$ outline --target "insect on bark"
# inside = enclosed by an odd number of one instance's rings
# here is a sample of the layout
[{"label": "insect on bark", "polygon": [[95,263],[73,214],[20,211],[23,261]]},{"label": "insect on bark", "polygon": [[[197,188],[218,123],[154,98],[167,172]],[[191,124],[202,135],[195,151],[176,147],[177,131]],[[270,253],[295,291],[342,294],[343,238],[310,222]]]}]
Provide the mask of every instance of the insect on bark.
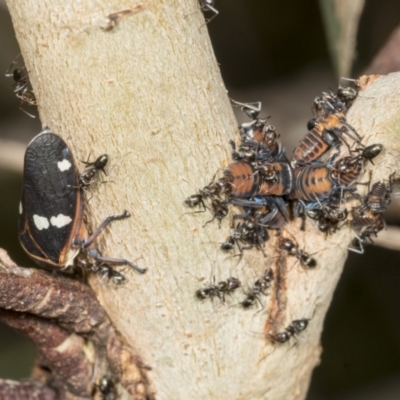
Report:
[{"label": "insect on bark", "polygon": [[108,216],[99,227],[90,237],[83,221],[85,208],[84,193],[84,188],[72,154],[66,143],[57,135],[51,132],[48,127],[41,132],[29,144],[25,154],[22,197],[19,210],[19,239],[22,246],[29,256],[39,265],[46,268],[66,270],[72,267],[76,258],[81,254],[93,260],[89,265],[95,270],[102,270],[101,265],[128,265],[140,273],[144,273],[147,269],[143,269],[124,259],[103,257],[98,249],[93,246],[93,242],[112,221],[128,218],[130,214],[126,211],[119,215]]}]

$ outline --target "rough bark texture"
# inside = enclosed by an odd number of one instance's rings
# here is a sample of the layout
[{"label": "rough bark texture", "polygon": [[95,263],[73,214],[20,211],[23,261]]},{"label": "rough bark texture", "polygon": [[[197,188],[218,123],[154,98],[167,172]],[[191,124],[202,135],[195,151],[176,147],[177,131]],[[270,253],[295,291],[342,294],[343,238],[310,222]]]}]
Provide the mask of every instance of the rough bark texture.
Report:
[{"label": "rough bark texture", "polygon": [[[3,249],[0,249],[0,288],[7,288],[0,293],[0,320],[30,340],[35,344],[38,354],[32,376],[52,388],[56,388],[60,400],[91,398],[92,394],[98,392],[99,383],[104,375],[109,376],[114,383],[120,383],[132,396],[136,400],[150,400],[154,399],[146,374],[150,368],[144,364],[139,355],[134,352],[115,329],[90,288],[80,282],[36,269],[18,267]],[[29,399],[21,395],[19,400]],[[5,384],[5,389],[8,390],[9,386]]]},{"label": "rough bark texture", "polygon": [[[210,181],[215,172],[229,164],[229,142],[237,133],[236,124],[197,2],[152,0],[127,6],[119,1],[76,1],[72,4],[61,1],[7,0],[39,107],[41,121],[66,139],[79,160],[106,152],[112,157],[109,183],[97,186],[88,205],[90,226],[95,227],[105,216],[127,209],[132,213],[132,219],[114,223],[99,241],[99,246],[105,255],[128,257],[149,270],[145,276],[124,269],[130,283],[118,289],[104,284],[94,275],[92,284],[115,326],[152,369],[149,374],[157,399],[304,399],[313,369],[319,362],[321,348],[319,344],[323,321],[347,255],[347,248],[353,235],[346,226],[328,240],[309,222],[306,232],[299,232],[300,220],[289,226],[283,234],[295,236],[299,246],[314,254],[319,264],[315,270],[306,271],[291,257],[284,258],[277,250],[275,237],[269,241],[265,258],[260,251],[245,252],[244,258],[228,257],[219,250],[219,245],[228,235],[229,223],[203,225],[210,217],[209,213],[183,215],[182,200]],[[367,144],[378,141],[391,148],[397,131],[399,102],[393,95],[399,93],[400,79],[397,74],[376,81],[362,94],[351,110],[348,119],[365,138]],[[243,282],[246,289],[271,265],[278,277],[262,310],[243,310],[238,303],[244,298],[239,289],[223,306],[217,301],[198,301],[193,294],[204,283],[236,276]],[[273,330],[282,331],[292,320],[310,318],[309,326],[295,343],[271,344],[267,334]],[[385,164],[377,162],[373,179],[387,178],[392,168],[386,161],[392,159],[388,149]],[[107,16],[129,8],[136,11],[122,14],[111,30]]]},{"label": "rough bark texture", "polygon": [[35,381],[27,380],[18,382],[9,380],[0,379],[0,395],[3,400],[27,399],[36,400],[57,400],[57,393],[49,387],[46,387],[39,382]]}]

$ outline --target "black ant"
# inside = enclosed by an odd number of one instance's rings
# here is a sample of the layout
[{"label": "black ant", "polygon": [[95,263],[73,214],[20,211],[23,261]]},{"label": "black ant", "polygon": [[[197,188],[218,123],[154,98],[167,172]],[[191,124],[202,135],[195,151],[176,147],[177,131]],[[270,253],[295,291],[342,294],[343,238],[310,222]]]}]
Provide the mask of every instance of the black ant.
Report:
[{"label": "black ant", "polygon": [[317,261],[313,258],[306,252],[304,250],[300,250],[296,244],[292,240],[288,238],[280,237],[278,241],[278,248],[283,251],[287,251],[289,255],[295,256],[299,260],[301,265],[305,268],[309,268],[311,269],[317,267]]},{"label": "black ant", "polygon": [[230,251],[234,249],[235,245],[237,245],[239,249],[240,253],[241,256],[242,252],[242,249],[239,244],[238,242],[240,239],[240,234],[235,230],[233,234],[228,237],[225,242],[221,243],[221,247],[220,245],[221,250],[226,251]]},{"label": "black ant", "polygon": [[243,308],[248,308],[254,305],[257,300],[261,305],[263,307],[259,297],[260,293],[267,297],[266,291],[270,288],[274,278],[273,270],[270,268],[265,271],[263,276],[255,281],[249,293],[247,293],[246,298],[240,303]]},{"label": "black ant", "polygon": [[[230,176],[225,176],[221,178],[214,182],[215,175],[211,183],[199,190],[199,193],[192,195],[185,199],[184,204],[187,207],[192,208],[196,207],[200,205],[203,207],[203,211],[196,211],[199,212],[204,212],[207,208],[205,204],[204,199],[209,198],[216,200],[212,205],[215,214],[221,215],[223,207],[220,200],[214,199],[214,197],[229,192],[231,187],[230,182]],[[213,216],[218,219],[223,219],[223,216],[220,218],[216,215]]]},{"label": "black ant", "polygon": [[[279,231],[282,226],[286,224],[286,220],[279,207],[281,206],[280,202],[276,203],[279,199],[266,198],[265,200],[267,203],[266,212],[262,212],[251,207],[244,207],[244,213],[240,214],[234,215],[233,219],[244,218],[243,222],[237,224],[232,234],[228,237],[226,241],[221,244],[221,249],[224,251],[228,251],[233,250],[235,245],[238,247],[241,255],[244,249],[251,249],[255,247],[261,251],[266,241],[268,241],[270,237],[268,229],[275,229]],[[244,247],[240,246],[240,242],[245,243]]]},{"label": "black ant", "polygon": [[[228,207],[230,202],[226,201],[222,201],[217,199],[212,199],[211,206],[213,214],[213,218],[205,223],[203,227],[215,219],[219,220],[219,226],[223,218],[228,215],[229,209]],[[184,202],[184,205],[188,207],[193,208],[200,205],[204,208],[202,210],[193,212],[196,213],[205,212],[208,208],[205,203],[203,194],[197,194],[189,196]],[[182,215],[187,214],[186,212]]]},{"label": "black ant", "polygon": [[228,215],[229,210],[228,208],[229,202],[227,201],[221,201],[217,199],[213,199],[211,202],[211,206],[213,213],[213,218],[205,223],[204,226],[216,219],[219,221],[219,227],[221,224],[221,222],[224,217]]},{"label": "black ant", "polygon": [[340,82],[339,87],[336,94],[338,98],[346,107],[346,109],[349,109],[359,92],[360,88],[356,80],[348,78],[343,78],[343,77],[339,80],[341,81],[344,80],[350,82],[354,86],[342,86],[341,82]]},{"label": "black ant", "polygon": [[105,166],[107,165],[108,161],[108,154],[102,154],[93,162],[85,161],[81,161],[87,166],[80,176],[80,184],[85,188],[91,185],[95,180],[99,178],[100,172],[104,173],[107,177],[107,174],[105,170]]},{"label": "black ant", "polygon": [[192,208],[202,205],[203,207],[203,211],[196,211],[199,212],[203,212],[207,209],[206,208],[203,198],[203,195],[199,194],[194,194],[185,199],[184,204],[186,206]]},{"label": "black ant", "polygon": [[[379,155],[383,148],[383,144],[375,144],[362,148],[358,148],[351,152],[358,152],[357,156],[350,156],[344,157],[339,160],[335,163],[333,168],[332,175],[338,182],[342,186],[348,186],[356,180],[360,174],[364,169],[364,160],[371,162],[374,166],[373,159]],[[333,161],[333,160],[337,154],[335,154],[328,162],[328,164]]]},{"label": "black ant", "polygon": [[348,214],[347,210],[334,206],[327,204],[323,204],[325,205],[321,205],[321,208],[314,208],[308,209],[306,213],[308,217],[317,221],[317,226],[320,231],[328,234],[330,233],[334,233],[337,229],[339,222],[343,221],[347,218]]},{"label": "black ant", "polygon": [[[228,237],[226,241],[221,244],[221,250],[226,251],[234,250],[233,249],[236,244],[241,256],[244,249],[249,249],[255,247],[260,250],[264,244],[269,238],[269,234],[265,227],[259,224],[257,220],[252,218],[247,218],[243,223],[238,223],[232,235]],[[247,243],[247,246],[240,246],[239,242]]]},{"label": "black ant", "polygon": [[116,400],[117,398],[117,393],[114,382],[113,381],[109,376],[105,375],[103,375],[100,379],[98,386],[100,392],[102,396],[102,400]]},{"label": "black ant", "polygon": [[229,142],[232,148],[232,159],[235,161],[245,161],[251,163],[255,161],[257,153],[257,150],[254,145],[243,143],[237,148],[236,147],[236,143],[232,140],[229,141]]},{"label": "black ant", "polygon": [[126,283],[126,277],[122,274],[106,265],[101,265],[103,266],[99,267],[98,273],[102,275],[102,279],[106,278],[115,285],[120,286]]},{"label": "black ant", "polygon": [[112,268],[108,265],[102,262],[96,262],[92,264],[83,259],[79,259],[79,265],[82,269],[91,271],[92,272],[101,275],[100,281],[106,279],[113,284],[117,286],[120,286],[126,283],[126,278],[124,275]]},{"label": "black ant", "polygon": [[211,298],[218,297],[223,304],[225,301],[225,294],[230,293],[241,286],[241,282],[237,278],[231,277],[225,281],[221,281],[216,284],[213,284],[197,290],[195,294],[198,299],[203,300],[209,297]]},{"label": "black ant", "polygon": [[17,62],[14,60],[11,64],[5,75],[7,77],[12,77],[14,81],[13,88],[14,86],[14,92],[16,96],[21,102],[20,109],[24,112],[30,117],[35,118],[34,116],[23,109],[22,106],[23,103],[33,106],[37,105],[35,97],[33,91],[30,89],[29,84],[28,74],[24,70],[24,68],[16,68],[11,72],[10,72],[13,65]]},{"label": "black ant", "polygon": [[301,319],[297,320],[294,320],[284,331],[274,334],[270,334],[269,336],[272,342],[284,343],[290,340],[290,338],[294,337],[306,329],[308,325],[309,319]]},{"label": "black ant", "polygon": [[204,196],[202,197],[207,197],[220,196],[221,194],[225,194],[230,192],[231,188],[231,177],[225,174],[224,176],[215,181],[215,174],[214,176],[211,183],[204,187],[198,192]]}]

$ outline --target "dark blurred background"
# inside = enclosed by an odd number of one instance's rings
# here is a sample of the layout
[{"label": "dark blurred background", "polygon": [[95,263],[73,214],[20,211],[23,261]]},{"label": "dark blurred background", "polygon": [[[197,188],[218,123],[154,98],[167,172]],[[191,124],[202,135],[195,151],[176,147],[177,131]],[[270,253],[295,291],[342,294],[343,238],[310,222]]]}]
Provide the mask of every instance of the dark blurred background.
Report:
[{"label": "dark blurred background", "polygon": [[[330,58],[318,1],[278,0],[217,0],[215,6],[220,14],[207,25],[215,51],[230,97],[241,102],[263,101],[263,115],[272,115],[271,123],[275,125],[289,153],[305,132],[313,100],[321,91],[337,87],[337,81]],[[308,400],[400,400],[400,289],[399,253],[370,245],[363,256],[350,254],[326,320],[322,341],[323,348],[322,363],[314,372]],[[23,265],[33,265],[19,246],[17,239],[17,209],[20,195],[23,152],[29,140],[40,131],[40,122],[28,116],[19,109],[19,103],[12,91],[12,79],[0,74],[0,184],[2,188],[0,200],[0,247],[4,247],[15,261]],[[363,10],[357,35],[356,56],[351,76],[356,77],[364,71],[400,20],[400,2],[396,0],[366,1]],[[28,376],[33,362],[34,350],[32,345],[5,326],[0,325],[0,377],[17,379]],[[4,2],[0,1],[0,38],[2,53],[0,68],[5,73],[19,52],[9,15]],[[387,217],[389,225],[399,223],[398,207],[394,207]],[[25,110],[35,114],[34,107],[24,106]],[[238,109],[238,121],[246,121]]]}]

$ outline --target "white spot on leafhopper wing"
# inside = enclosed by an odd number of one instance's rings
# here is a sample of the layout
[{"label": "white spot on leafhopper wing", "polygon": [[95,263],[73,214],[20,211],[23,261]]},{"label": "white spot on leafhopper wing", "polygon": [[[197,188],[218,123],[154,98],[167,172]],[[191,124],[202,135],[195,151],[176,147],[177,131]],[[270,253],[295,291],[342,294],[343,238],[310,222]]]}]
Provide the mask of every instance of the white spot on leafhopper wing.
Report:
[{"label": "white spot on leafhopper wing", "polygon": [[65,172],[63,171],[69,170],[72,164],[67,160],[65,159],[63,160],[58,162],[57,165],[60,171]]},{"label": "white spot on leafhopper wing", "polygon": [[34,216],[33,214],[33,220],[35,225],[38,230],[48,229],[49,225],[49,222],[47,218],[35,214]]},{"label": "white spot on leafhopper wing", "polygon": [[69,224],[72,220],[70,217],[62,214],[57,215],[59,216],[54,217],[54,216],[50,218],[50,224],[58,228],[61,228]]}]

